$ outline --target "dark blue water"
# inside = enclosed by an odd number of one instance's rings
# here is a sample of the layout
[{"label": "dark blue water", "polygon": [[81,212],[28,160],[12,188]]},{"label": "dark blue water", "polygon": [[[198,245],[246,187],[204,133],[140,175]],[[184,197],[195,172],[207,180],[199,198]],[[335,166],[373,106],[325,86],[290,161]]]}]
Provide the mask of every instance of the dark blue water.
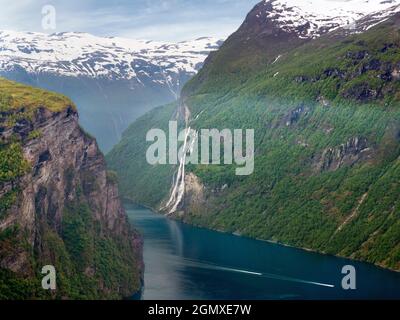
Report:
[{"label": "dark blue water", "polygon": [[[344,259],[312,253],[302,250],[216,232],[187,225],[170,220],[147,209],[127,205],[126,209],[130,219],[144,236],[145,284],[142,299],[165,299],[169,300],[192,299],[400,299],[400,274],[382,269],[369,264],[356,262]],[[343,276],[341,270],[344,265],[353,265],[356,269],[356,279],[357,289],[349,291],[343,290],[341,284]]]}]

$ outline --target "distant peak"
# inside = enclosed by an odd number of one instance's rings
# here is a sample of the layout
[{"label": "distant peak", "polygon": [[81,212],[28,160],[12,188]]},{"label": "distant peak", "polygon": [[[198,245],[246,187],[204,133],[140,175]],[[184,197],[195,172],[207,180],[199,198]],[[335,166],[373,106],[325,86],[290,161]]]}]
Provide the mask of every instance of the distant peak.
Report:
[{"label": "distant peak", "polygon": [[[128,80],[141,77],[152,70],[162,70],[166,73],[175,74],[185,72],[191,75],[196,73],[207,56],[209,52],[218,49],[220,40],[209,37],[205,37],[195,40],[176,43],[170,42],[141,40],[117,37],[101,37],[83,32],[62,32],[50,34],[13,31],[0,31],[1,48],[0,53],[0,71],[8,71],[20,67],[24,69],[29,73],[49,73],[73,77],[81,76],[92,77],[102,77]],[[169,81],[165,75],[163,81]],[[142,66],[147,64],[147,69]]]},{"label": "distant peak", "polygon": [[374,17],[373,23],[376,23],[377,19],[384,20],[392,14],[400,11],[400,0],[350,0],[346,1],[338,0],[264,0],[254,9],[259,11],[256,16],[273,22],[284,31],[297,33],[300,38],[315,38],[323,34],[342,27],[355,30],[357,21],[370,15]]}]

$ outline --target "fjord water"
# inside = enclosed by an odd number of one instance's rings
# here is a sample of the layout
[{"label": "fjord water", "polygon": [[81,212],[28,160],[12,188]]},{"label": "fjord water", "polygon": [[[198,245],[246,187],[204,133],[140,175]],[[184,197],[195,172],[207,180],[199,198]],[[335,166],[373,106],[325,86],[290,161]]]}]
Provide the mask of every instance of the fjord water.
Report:
[{"label": "fjord water", "polygon": [[[379,268],[372,265],[335,257],[318,254],[298,249],[232,235],[224,234],[184,224],[167,218],[142,207],[126,204],[128,216],[144,237],[145,282],[141,298],[174,300],[187,299],[335,299],[400,299],[400,274]],[[343,276],[340,271],[344,265],[353,265],[356,269],[356,290],[343,290],[341,284]]]}]

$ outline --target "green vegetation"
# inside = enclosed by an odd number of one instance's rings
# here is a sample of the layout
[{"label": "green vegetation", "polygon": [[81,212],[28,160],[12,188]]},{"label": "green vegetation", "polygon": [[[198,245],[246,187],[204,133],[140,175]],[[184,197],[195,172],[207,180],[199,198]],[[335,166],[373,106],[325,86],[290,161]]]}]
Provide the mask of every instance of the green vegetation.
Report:
[{"label": "green vegetation", "polygon": [[18,192],[15,190],[11,190],[13,191],[8,192],[1,197],[0,198],[0,219],[2,219],[6,216],[7,212],[12,206],[16,201]]},{"label": "green vegetation", "polygon": [[[119,185],[124,197],[131,200],[141,202],[151,206],[156,206],[161,200],[167,196],[174,168],[169,166],[157,166],[157,168],[148,165],[146,159],[146,152],[147,148],[146,141],[147,128],[160,128],[167,131],[169,119],[172,119],[177,104],[171,104],[165,107],[157,108],[144,116],[128,129],[124,133],[122,142],[113,149],[113,152],[106,157],[110,169],[114,170],[118,175]],[[144,197],[147,201],[142,201]]]},{"label": "green vegetation", "polygon": [[[397,22],[389,20],[362,34],[344,37],[330,35],[287,50],[276,63],[271,63],[272,53],[278,55],[272,43],[262,59],[259,50],[232,37],[193,80],[184,89],[183,96],[192,113],[191,127],[196,129],[207,128],[255,128],[255,173],[247,177],[236,177],[232,166],[188,166],[187,170],[197,175],[208,190],[223,190],[207,194],[207,207],[185,213],[183,219],[189,223],[257,238],[270,240],[327,253],[360,259],[400,271],[400,174],[399,167],[400,145],[400,34]],[[147,114],[128,129],[119,145],[107,156],[107,160],[120,177],[122,194],[140,203],[155,207],[168,195],[175,168],[167,166],[152,168],[143,162],[146,148],[145,133],[151,128],[164,128],[173,113],[172,106],[167,106]],[[138,162],[142,164],[139,171],[135,166]]]},{"label": "green vegetation", "polygon": [[112,184],[117,184],[118,182],[118,176],[116,172],[111,170],[108,170],[106,174],[107,174],[107,181],[111,183]]},{"label": "green vegetation", "polygon": [[[22,148],[20,143],[15,142],[7,145],[0,145],[0,185],[3,183],[11,182],[20,177],[28,171],[30,167],[28,162],[25,159],[22,152]],[[19,190],[16,186],[12,186],[11,190],[0,196],[0,219],[2,219],[6,216],[8,211],[16,201]]]},{"label": "green vegetation", "polygon": [[28,140],[33,140],[41,137],[41,133],[40,130],[34,130],[30,132],[28,136]]},{"label": "green vegetation", "polygon": [[23,155],[21,145],[18,143],[13,143],[4,147],[0,147],[0,183],[7,182],[15,179],[23,175],[27,170],[29,166]]},{"label": "green vegetation", "polygon": [[0,111],[7,111],[15,109],[24,108],[31,110],[41,107],[45,107],[51,111],[55,112],[59,112],[68,107],[76,108],[72,101],[68,98],[60,94],[28,86],[4,79],[5,78],[0,78]]},{"label": "green vegetation", "polygon": [[[50,197],[48,202],[40,200],[51,192],[51,183],[36,182],[34,173],[28,176],[33,165],[25,159],[23,147],[32,140],[41,138],[42,132],[36,128],[34,111],[41,106],[53,112],[59,112],[72,105],[68,99],[60,95],[21,85],[0,78],[0,129],[6,134],[0,134],[0,222],[4,222],[7,217],[14,224],[0,231],[0,261],[5,262],[0,269],[0,300],[5,299],[17,300],[24,299],[117,299],[129,296],[140,288],[139,259],[136,255],[137,248],[133,248],[132,235],[128,229],[122,234],[115,233],[104,223],[105,218],[96,216],[93,207],[89,206],[90,194],[103,186],[99,186],[96,178],[90,170],[83,170],[80,175],[74,167],[63,168],[66,182],[63,201]],[[56,267],[57,291],[42,290],[40,269],[45,265],[52,265]],[[34,195],[35,199],[33,203],[36,207],[36,212],[22,212],[21,191],[26,187],[26,181],[30,185],[37,183],[38,189]],[[117,177],[115,173],[107,172],[107,183],[116,183]],[[56,207],[60,202],[64,205],[62,215],[55,217]],[[3,267],[9,265],[11,260],[16,273]],[[34,222],[30,223],[31,214],[35,214]],[[33,246],[32,236],[35,240]]]},{"label": "green vegetation", "polygon": [[64,242],[71,259],[77,267],[78,271],[83,272],[85,267],[89,261],[93,259],[93,240],[91,236],[93,232],[93,223],[90,210],[87,205],[81,205],[77,206],[74,206],[65,210],[63,218],[62,233],[62,238]]},{"label": "green vegetation", "polygon": [[44,242],[54,264],[57,268],[58,285],[57,298],[68,297],[72,299],[117,299],[134,292],[140,287],[140,281],[134,267],[136,260],[133,250],[121,239],[117,239],[105,234],[100,235],[101,226],[94,220],[92,212],[85,203],[70,204],[64,213],[61,236],[46,228],[46,238]]},{"label": "green vegetation", "polygon": [[[5,218],[9,209],[13,206],[17,199],[19,189],[13,184],[17,179],[29,171],[30,165],[24,157],[21,142],[14,136],[12,136],[6,140],[4,137],[0,137],[0,185],[7,183],[12,182],[11,189],[0,196],[0,219]],[[11,97],[0,91],[0,112],[6,111],[11,102]],[[11,123],[9,118],[5,119],[0,116],[0,127],[5,121],[6,125]],[[0,85],[2,81],[0,78]]]},{"label": "green vegetation", "polygon": [[22,300],[43,299],[50,298],[47,292],[41,289],[41,284],[39,278],[24,278],[16,274],[11,271],[6,269],[0,268],[0,300]]},{"label": "green vegetation", "polygon": [[[134,252],[129,244],[129,239],[122,238],[100,233],[101,227],[94,219],[91,211],[85,203],[69,204],[64,214],[62,225],[62,234],[60,235],[44,221],[40,221],[40,231],[42,239],[40,252],[33,252],[29,245],[24,238],[24,233],[18,228],[10,228],[0,232],[0,258],[18,255],[23,249],[31,254],[31,265],[33,274],[22,275],[0,268],[0,299],[10,299],[14,300],[31,299],[119,299],[137,291],[140,286],[140,279],[135,265],[137,261]],[[40,272],[42,266],[48,264],[56,266],[57,276],[57,291],[49,292],[41,289],[41,280],[43,276]]]}]

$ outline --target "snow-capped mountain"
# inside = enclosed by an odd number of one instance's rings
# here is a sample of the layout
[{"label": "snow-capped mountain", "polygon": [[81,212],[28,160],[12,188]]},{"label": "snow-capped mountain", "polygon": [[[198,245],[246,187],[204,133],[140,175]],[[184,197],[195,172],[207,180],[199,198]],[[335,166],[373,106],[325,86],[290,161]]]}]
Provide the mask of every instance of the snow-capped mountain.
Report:
[{"label": "snow-capped mountain", "polygon": [[107,151],[118,141],[123,130],[140,115],[155,107],[172,101],[177,98],[182,87],[200,68],[210,52],[217,50],[222,41],[216,39],[205,37],[190,41],[174,43],[116,38],[105,38],[83,33],[68,32],[48,35],[41,33],[0,31],[0,75],[24,83],[63,93],[71,97],[78,106],[81,118],[81,125],[96,137],[103,150]]},{"label": "snow-capped mountain", "polygon": [[155,82],[165,82],[172,80],[170,74],[186,73],[193,76],[200,67],[209,52],[215,50],[219,47],[220,41],[216,39],[204,37],[195,40],[176,43],[167,43],[119,38],[104,38],[85,33],[61,33],[48,35],[40,33],[0,31],[0,70],[9,71],[18,66],[30,73],[49,73],[61,76],[71,76],[75,77],[82,76],[94,78],[99,77],[111,79],[123,79],[127,80],[136,79],[139,83],[145,76]]},{"label": "snow-capped mountain", "polygon": [[345,1],[341,0],[267,0],[257,6],[256,17],[268,23],[272,23],[284,31],[290,33],[296,33],[301,39],[315,38],[334,30],[341,28],[348,30],[348,32],[361,32],[386,19],[400,10],[400,0],[349,0]]},{"label": "snow-capped mountain", "polygon": [[[81,117],[81,124],[97,138],[103,150],[108,151],[120,138],[123,131],[137,118],[153,108],[176,100],[183,86],[202,66],[204,61],[210,52],[218,49],[222,41],[211,38],[200,38],[196,40],[176,43],[168,43],[117,38],[103,38],[84,33],[61,33],[49,35],[40,33],[0,31],[0,76],[63,93],[69,96],[77,103]],[[245,64],[250,49],[254,57],[274,61],[287,51],[330,32],[349,34],[363,32],[387,19],[394,14],[400,11],[400,0],[264,0],[255,6],[237,32],[230,37],[229,43],[237,43],[236,50],[223,58],[225,64]],[[236,63],[234,59],[242,59],[241,63]]]}]

